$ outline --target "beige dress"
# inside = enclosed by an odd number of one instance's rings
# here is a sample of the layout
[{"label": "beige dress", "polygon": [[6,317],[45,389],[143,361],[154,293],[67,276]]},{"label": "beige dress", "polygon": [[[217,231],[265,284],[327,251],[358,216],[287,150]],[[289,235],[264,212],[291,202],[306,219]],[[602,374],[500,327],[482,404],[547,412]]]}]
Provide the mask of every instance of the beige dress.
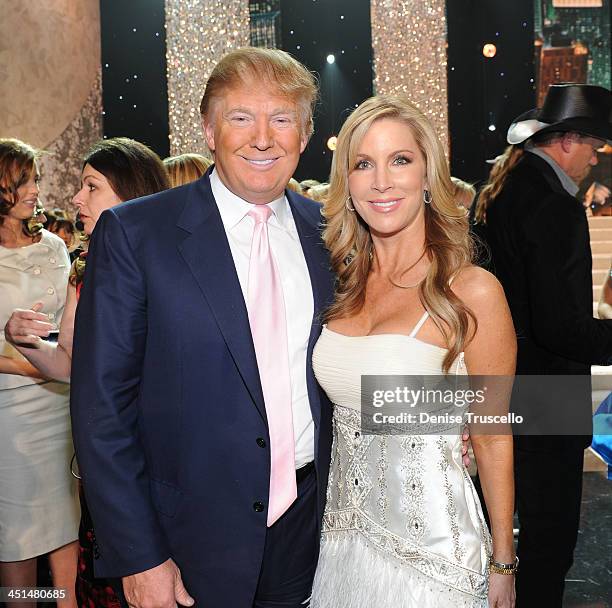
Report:
[{"label": "beige dress", "polygon": [[[361,375],[441,376],[446,350],[418,340],[416,334],[427,318],[427,312],[410,335],[391,334],[349,337],[324,328],[313,354],[313,367],[318,381],[334,404],[334,432],[331,465],[319,560],[312,593],[311,608],[486,608],[488,587],[487,564],[490,551],[490,538],[475,489],[462,462],[460,424],[443,435],[367,435],[361,428]],[[465,374],[462,355],[454,362],[450,374]]]},{"label": "beige dress", "polygon": [[[69,385],[0,373],[0,561],[18,561],[44,554],[77,539],[80,513],[76,485],[69,466],[73,452],[69,414]],[[0,246],[0,355],[21,359],[22,355],[5,341],[3,328],[14,308],[28,308],[36,302],[43,302],[43,311],[59,324],[64,307],[69,269],[69,258],[63,241],[55,235],[43,230],[40,242],[20,248],[7,248]]]}]

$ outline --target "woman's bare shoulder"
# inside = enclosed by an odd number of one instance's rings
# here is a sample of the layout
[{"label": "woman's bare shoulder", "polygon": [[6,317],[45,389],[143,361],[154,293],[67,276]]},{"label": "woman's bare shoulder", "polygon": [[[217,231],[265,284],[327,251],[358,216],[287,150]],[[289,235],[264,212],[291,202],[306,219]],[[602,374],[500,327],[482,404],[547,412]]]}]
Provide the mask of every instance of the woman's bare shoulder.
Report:
[{"label": "woman's bare shoulder", "polygon": [[457,274],[452,283],[452,289],[459,298],[469,307],[475,309],[504,301],[505,303],[505,297],[503,288],[495,276],[491,273],[477,266],[471,265],[465,267]]}]

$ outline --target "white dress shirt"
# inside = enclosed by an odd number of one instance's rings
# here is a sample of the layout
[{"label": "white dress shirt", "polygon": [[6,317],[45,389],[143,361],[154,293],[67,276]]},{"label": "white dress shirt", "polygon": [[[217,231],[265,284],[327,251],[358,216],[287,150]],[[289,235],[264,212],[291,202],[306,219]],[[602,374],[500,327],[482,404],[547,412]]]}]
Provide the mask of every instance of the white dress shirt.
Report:
[{"label": "white dress shirt", "polygon": [[[314,460],[314,427],[307,390],[306,373],[308,343],[314,311],[314,303],[310,278],[299,237],[288,201],[284,196],[267,204],[273,210],[268,223],[270,247],[280,275],[287,320],[287,332],[292,401],[292,409],[295,445],[295,459],[296,469]],[[253,205],[232,193],[222,182],[214,169],[210,177],[212,191],[222,219],[245,302],[247,302],[248,277],[254,221],[248,214]]]}]

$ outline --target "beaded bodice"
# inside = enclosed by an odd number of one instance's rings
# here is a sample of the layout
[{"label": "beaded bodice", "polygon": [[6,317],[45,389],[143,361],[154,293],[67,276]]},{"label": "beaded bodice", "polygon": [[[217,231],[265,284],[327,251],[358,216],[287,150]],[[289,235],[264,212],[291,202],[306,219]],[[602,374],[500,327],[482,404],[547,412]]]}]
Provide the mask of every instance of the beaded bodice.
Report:
[{"label": "beaded bodice", "polygon": [[[442,375],[442,362],[447,351],[416,339],[413,335],[381,335],[349,337],[324,328],[313,354],[313,366],[318,380],[334,404],[334,441],[323,532],[331,535],[349,530],[358,531],[379,551],[401,563],[408,563],[423,574],[464,592],[478,594],[486,588],[486,565],[490,551],[490,539],[474,487],[462,462],[460,426],[444,435],[371,435],[362,433],[360,406],[361,374]],[[462,356],[452,366],[451,373],[465,373]]]}]

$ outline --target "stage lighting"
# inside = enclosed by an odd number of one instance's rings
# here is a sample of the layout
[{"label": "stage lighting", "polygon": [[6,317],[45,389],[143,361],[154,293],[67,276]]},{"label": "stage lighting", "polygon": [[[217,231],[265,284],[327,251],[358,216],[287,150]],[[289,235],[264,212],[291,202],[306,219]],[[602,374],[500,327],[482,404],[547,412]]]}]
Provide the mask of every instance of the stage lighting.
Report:
[{"label": "stage lighting", "polygon": [[331,136],[327,141],[327,146],[331,151],[335,151],[336,149],[337,141],[337,137],[335,136]]},{"label": "stage lighting", "polygon": [[492,132],[496,130],[496,126],[494,124],[490,124],[488,128],[490,132],[491,131]]},{"label": "stage lighting", "polygon": [[488,43],[483,46],[483,48],[482,52],[484,56],[488,58],[494,58],[497,52],[497,49],[495,45],[491,43]]},{"label": "stage lighting", "polygon": [[329,54],[326,59],[328,64],[332,64],[335,63],[335,57],[333,54]]}]

